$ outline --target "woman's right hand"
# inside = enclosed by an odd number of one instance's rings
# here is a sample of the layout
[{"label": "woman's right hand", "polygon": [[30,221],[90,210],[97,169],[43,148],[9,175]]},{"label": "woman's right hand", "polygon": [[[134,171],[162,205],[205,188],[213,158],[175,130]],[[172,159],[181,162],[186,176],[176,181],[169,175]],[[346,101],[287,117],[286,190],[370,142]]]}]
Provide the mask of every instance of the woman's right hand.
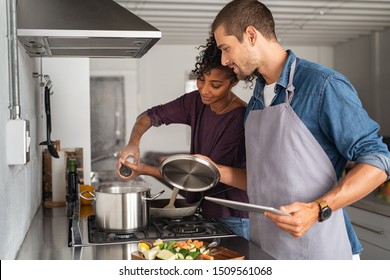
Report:
[{"label": "woman's right hand", "polygon": [[[128,144],[119,152],[118,159],[116,164],[117,170],[117,175],[122,179],[129,180],[133,179],[139,175],[134,174],[134,172],[129,176],[127,177],[122,175],[120,171],[120,168],[124,165],[131,168],[134,171],[132,167],[128,165],[130,162],[134,165],[137,165],[139,161],[140,155],[139,147],[137,145],[129,144]],[[127,159],[129,158],[132,157],[132,160],[129,162]]]},{"label": "woman's right hand", "polygon": [[127,167],[131,168],[132,172],[130,176],[129,177],[125,177],[118,173],[120,177],[121,178],[127,180],[132,180],[141,175],[146,175],[154,177],[158,179],[162,179],[162,177],[159,171],[158,167],[151,166],[144,163],[139,162],[138,164],[134,164],[128,161],[122,163]]}]

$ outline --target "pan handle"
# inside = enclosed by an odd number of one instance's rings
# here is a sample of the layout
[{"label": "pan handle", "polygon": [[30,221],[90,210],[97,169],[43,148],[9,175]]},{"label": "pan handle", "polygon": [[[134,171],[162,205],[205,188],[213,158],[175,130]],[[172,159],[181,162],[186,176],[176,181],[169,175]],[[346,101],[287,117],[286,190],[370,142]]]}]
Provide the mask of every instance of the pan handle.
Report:
[{"label": "pan handle", "polygon": [[[86,191],[82,191],[79,195],[80,197],[86,200],[91,201],[95,200],[95,194],[89,191],[90,190],[84,190]],[[83,194],[84,194],[87,193],[91,195],[92,196],[93,196],[92,198],[83,196]]]},{"label": "pan handle", "polygon": [[162,191],[150,197],[145,197],[144,200],[150,201],[155,199],[161,195],[161,194],[165,192],[165,190],[162,190]]}]

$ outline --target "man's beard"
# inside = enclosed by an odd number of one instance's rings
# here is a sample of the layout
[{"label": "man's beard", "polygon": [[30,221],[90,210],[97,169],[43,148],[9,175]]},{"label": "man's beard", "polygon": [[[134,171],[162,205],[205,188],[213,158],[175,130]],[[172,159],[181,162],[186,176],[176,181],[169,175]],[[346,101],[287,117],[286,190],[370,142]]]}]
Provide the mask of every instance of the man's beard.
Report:
[{"label": "man's beard", "polygon": [[255,78],[259,76],[258,71],[257,73],[257,69],[252,72],[252,73],[248,75],[240,71],[239,74],[237,74],[238,79],[242,81],[251,81]]}]

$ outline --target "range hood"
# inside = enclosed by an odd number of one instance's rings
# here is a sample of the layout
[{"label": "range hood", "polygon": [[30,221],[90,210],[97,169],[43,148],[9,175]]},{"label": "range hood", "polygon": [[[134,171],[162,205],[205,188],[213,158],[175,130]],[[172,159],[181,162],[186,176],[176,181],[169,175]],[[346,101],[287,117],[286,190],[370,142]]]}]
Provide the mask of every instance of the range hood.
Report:
[{"label": "range hood", "polygon": [[112,0],[17,0],[17,11],[18,39],[31,57],[124,57],[141,58],[161,37],[161,32],[151,25]]}]

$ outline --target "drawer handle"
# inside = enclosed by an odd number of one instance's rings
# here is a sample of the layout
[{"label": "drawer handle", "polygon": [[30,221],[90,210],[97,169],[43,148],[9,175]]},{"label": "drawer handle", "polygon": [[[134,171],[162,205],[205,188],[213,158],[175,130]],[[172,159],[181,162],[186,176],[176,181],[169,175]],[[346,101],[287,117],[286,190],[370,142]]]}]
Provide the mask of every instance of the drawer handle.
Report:
[{"label": "drawer handle", "polygon": [[379,235],[383,235],[384,234],[384,230],[377,229],[373,229],[367,226],[357,223],[353,221],[351,221],[351,224],[355,226],[366,230],[374,233]]}]

